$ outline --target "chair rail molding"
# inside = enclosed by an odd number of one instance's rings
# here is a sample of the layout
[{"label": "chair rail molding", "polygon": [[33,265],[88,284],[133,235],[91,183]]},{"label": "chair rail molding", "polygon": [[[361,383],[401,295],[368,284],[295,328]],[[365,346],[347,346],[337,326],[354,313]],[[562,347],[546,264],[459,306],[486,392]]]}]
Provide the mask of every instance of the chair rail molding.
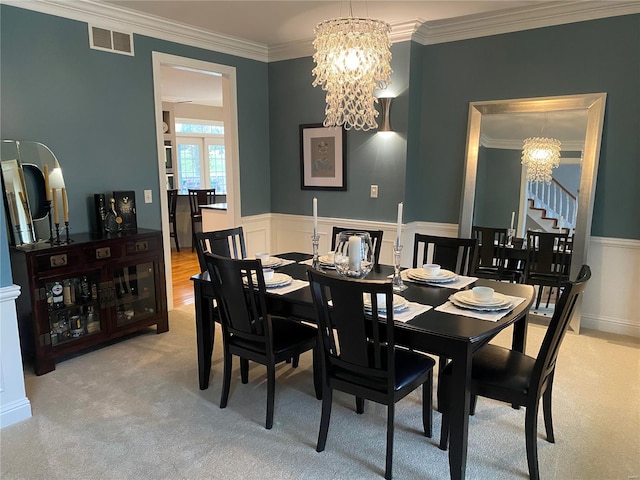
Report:
[{"label": "chair rail molding", "polygon": [[32,417],[30,402],[26,396],[24,382],[24,374],[22,361],[15,301],[20,294],[20,287],[15,284],[0,288],[0,429]]}]

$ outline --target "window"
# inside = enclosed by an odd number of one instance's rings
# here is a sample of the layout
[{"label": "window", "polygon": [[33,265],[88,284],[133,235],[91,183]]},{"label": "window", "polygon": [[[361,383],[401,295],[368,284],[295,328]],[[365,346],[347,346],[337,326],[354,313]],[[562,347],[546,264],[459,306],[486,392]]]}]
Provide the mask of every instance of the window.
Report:
[{"label": "window", "polygon": [[212,122],[180,119],[176,121],[177,157],[177,174],[178,182],[177,187],[181,194],[188,194],[188,189],[211,188],[216,188],[216,194],[226,195],[226,162],[224,142],[224,127],[222,122]]}]

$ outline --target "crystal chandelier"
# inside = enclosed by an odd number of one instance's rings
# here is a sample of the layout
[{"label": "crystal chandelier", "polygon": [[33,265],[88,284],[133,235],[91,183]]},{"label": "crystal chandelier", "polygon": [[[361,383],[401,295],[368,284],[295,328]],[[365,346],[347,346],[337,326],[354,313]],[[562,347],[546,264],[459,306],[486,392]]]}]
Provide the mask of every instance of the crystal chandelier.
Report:
[{"label": "crystal chandelier", "polygon": [[385,89],[390,83],[391,66],[390,37],[391,28],[388,23],[378,20],[348,17],[328,20],[318,24],[314,31],[316,38],[313,43],[316,53],[312,56],[316,65],[312,72],[315,77],[313,87],[320,85],[326,92],[326,102],[324,126],[328,127],[344,125],[345,129],[368,130],[378,128],[375,117],[379,114],[373,106],[377,101],[373,93],[375,89]]},{"label": "crystal chandelier", "polygon": [[561,142],[557,139],[545,137],[531,137],[524,140],[521,163],[527,167],[527,181],[534,182],[546,182],[548,185],[552,179],[552,169],[559,166]]}]

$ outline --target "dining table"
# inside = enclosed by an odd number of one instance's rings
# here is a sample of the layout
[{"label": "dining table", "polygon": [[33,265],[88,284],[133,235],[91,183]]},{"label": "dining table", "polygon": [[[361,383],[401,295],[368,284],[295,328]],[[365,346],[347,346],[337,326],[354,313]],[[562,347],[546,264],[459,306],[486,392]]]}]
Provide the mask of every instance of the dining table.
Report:
[{"label": "dining table", "polygon": [[[452,361],[452,391],[450,409],[451,419],[450,423],[449,454],[450,479],[465,479],[466,469],[472,354],[505,329],[513,325],[512,348],[524,353],[527,330],[527,314],[534,298],[534,289],[531,285],[519,284],[478,278],[462,289],[478,286],[489,286],[499,293],[521,299],[520,303],[498,320],[492,321],[441,311],[435,308],[447,303],[450,296],[457,291],[442,284],[435,286],[405,280],[406,289],[399,294],[408,301],[434,307],[407,321],[395,321],[396,343],[423,352],[447,358]],[[213,290],[207,271],[193,276],[194,291],[199,383],[200,389],[208,389],[216,319]],[[267,291],[267,308],[271,314],[292,317],[308,322],[316,323],[316,315],[310,288],[306,287],[284,294]],[[307,280],[306,270],[310,268],[309,261],[313,256],[304,253],[292,252],[276,256],[293,262],[276,269],[296,279]],[[365,279],[370,280],[388,279],[393,275],[394,267],[389,265],[375,265]]]}]

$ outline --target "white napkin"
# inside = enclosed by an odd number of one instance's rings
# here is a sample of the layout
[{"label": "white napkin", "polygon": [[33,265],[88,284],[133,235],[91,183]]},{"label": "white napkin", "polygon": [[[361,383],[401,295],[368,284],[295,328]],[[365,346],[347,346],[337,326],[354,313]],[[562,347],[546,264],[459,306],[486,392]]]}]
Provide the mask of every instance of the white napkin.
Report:
[{"label": "white napkin", "polygon": [[[476,277],[471,277],[459,275],[457,279],[453,282],[441,283],[435,283],[423,282],[415,280],[409,277],[406,270],[402,270],[401,273],[401,277],[403,281],[407,281],[419,284],[440,287],[455,289],[461,289],[473,283],[479,279]],[[393,275],[389,275],[388,279],[389,278],[393,278]]]},{"label": "white napkin", "polygon": [[482,311],[459,308],[449,301],[435,308],[435,310],[451,314],[464,316],[494,322],[496,322],[508,314],[517,306],[526,300],[526,298],[504,295],[511,300],[513,306],[509,310],[493,311]]},{"label": "white napkin", "polygon": [[299,264],[303,265],[307,265],[311,266],[313,262],[313,258],[307,260],[298,262]]},{"label": "white napkin", "polygon": [[293,279],[291,283],[285,286],[273,288],[267,288],[267,292],[282,295],[289,293],[308,286],[310,282],[296,279]]},{"label": "white napkin", "polygon": [[[401,322],[407,322],[417,316],[433,308],[432,306],[428,305],[421,304],[416,302],[408,302],[408,308],[400,312],[394,312],[394,320]],[[381,318],[386,318],[386,314],[380,314]]]}]

